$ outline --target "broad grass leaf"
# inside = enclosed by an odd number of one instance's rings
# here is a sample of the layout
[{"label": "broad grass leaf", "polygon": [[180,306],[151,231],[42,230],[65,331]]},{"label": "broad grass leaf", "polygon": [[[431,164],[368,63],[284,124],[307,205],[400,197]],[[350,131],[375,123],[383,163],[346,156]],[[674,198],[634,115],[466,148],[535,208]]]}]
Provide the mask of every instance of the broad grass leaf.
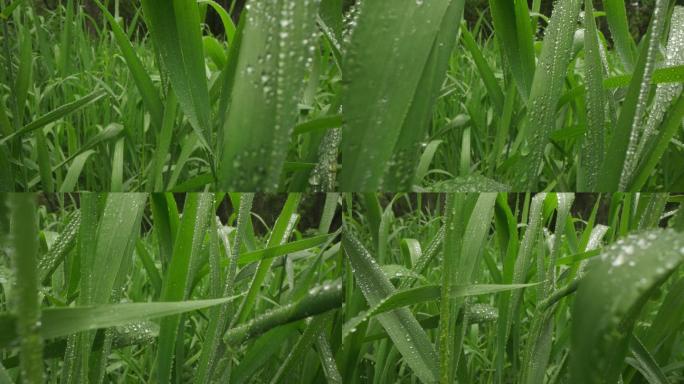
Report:
[{"label": "broad grass leaf", "polygon": [[589,269],[579,286],[572,312],[570,373],[572,382],[599,383],[616,381],[624,366],[624,362],[633,328],[639,316],[641,309],[655,289],[667,280],[673,272],[684,260],[684,237],[679,233],[669,230],[655,230],[627,236],[606,249],[601,257],[589,265]]},{"label": "broad grass leaf", "polygon": [[275,1],[250,1],[247,12],[234,74],[231,95],[221,133],[222,139],[218,178],[220,188],[233,191],[273,191],[278,189],[293,129],[299,116],[298,103],[305,85],[304,79],[314,52],[314,44],[317,40],[315,25],[318,1],[308,0],[279,0]]},{"label": "broad grass leaf", "polygon": [[382,178],[416,94],[443,20],[452,1],[448,0],[428,1],[403,0],[390,3],[371,1],[360,3],[358,16],[343,63],[343,75],[347,82],[342,97],[346,125],[342,139],[343,165],[340,177],[341,191],[376,191],[382,184]]}]

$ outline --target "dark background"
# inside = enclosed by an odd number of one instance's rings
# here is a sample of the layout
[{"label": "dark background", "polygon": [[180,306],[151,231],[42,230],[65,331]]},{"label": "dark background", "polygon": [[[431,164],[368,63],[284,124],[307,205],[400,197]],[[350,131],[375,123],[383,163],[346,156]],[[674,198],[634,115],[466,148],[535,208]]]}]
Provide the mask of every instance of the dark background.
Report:
[{"label": "dark background", "polygon": [[[655,0],[645,0],[631,1],[627,0],[626,5],[632,34],[637,38],[644,35],[651,15]],[[479,18],[483,13],[486,20],[488,18],[488,6],[489,0],[466,0],[465,18],[472,26]],[[120,0],[120,13],[125,18],[130,20],[140,1]],[[222,34],[222,27],[219,17],[212,11],[208,11],[207,23],[215,34]],[[67,0],[33,0],[35,5],[42,8],[54,9],[60,4],[66,4]],[[99,10],[91,0],[74,0],[76,4],[81,4],[92,15],[99,19]],[[552,11],[553,0],[541,0],[541,12],[548,16]],[[232,15],[234,20],[238,19],[246,0],[237,0]],[[233,0],[217,0],[224,8],[228,9]],[[346,8],[353,4],[355,0],[343,0]],[[601,1],[594,1],[595,5],[598,9],[602,8]],[[676,0],[677,4],[684,5],[684,0]],[[109,2],[112,9],[115,1],[111,0]],[[608,31],[605,25],[600,26],[604,31]],[[604,24],[604,18],[598,19]],[[533,0],[529,0],[530,5]]]}]

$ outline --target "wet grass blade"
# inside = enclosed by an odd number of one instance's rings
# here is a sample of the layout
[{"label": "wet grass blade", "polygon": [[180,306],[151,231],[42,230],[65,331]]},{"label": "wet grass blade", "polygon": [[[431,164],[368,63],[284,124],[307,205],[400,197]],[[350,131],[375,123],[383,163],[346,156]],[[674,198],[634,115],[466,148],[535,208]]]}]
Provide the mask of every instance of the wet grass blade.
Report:
[{"label": "wet grass blade", "polygon": [[280,326],[312,316],[318,315],[340,307],[342,306],[342,286],[340,282],[327,283],[314,287],[308,291],[305,297],[297,301],[266,312],[248,322],[229,329],[222,340],[231,345],[238,345],[245,341],[258,336],[276,327]]},{"label": "wet grass blade", "polygon": [[605,136],[604,132],[605,114],[605,97],[602,85],[603,77],[603,66],[601,62],[599,40],[594,17],[592,0],[585,0],[585,16],[584,20],[585,30],[584,42],[585,46],[585,73],[587,93],[586,101],[587,125],[580,152],[580,163],[578,167],[578,191],[595,191],[598,183],[598,178],[605,151]]},{"label": "wet grass blade", "polygon": [[535,72],[535,57],[533,44],[534,42],[532,26],[527,2],[519,0],[507,1],[490,0],[489,3],[494,27],[500,48],[503,52],[504,59],[509,63],[513,78],[521,95],[525,98],[529,96]]},{"label": "wet grass blade", "polygon": [[342,140],[342,152],[354,156],[344,156],[341,174],[341,191],[375,191],[380,186],[387,162],[389,161],[414,98],[444,16],[452,0],[426,1],[407,1],[390,3],[366,2],[360,3],[359,12],[344,61],[343,73],[348,82],[343,92],[344,117],[346,126]]},{"label": "wet grass blade", "polygon": [[516,175],[513,179],[514,190],[537,190],[536,186],[544,152],[556,123],[556,106],[563,92],[564,82],[571,57],[572,51],[573,38],[582,2],[578,0],[560,0],[555,6],[548,26],[546,30],[542,50],[532,84],[529,98],[527,104],[527,115],[528,123],[526,129],[528,154],[523,157],[519,167],[515,171]]},{"label": "wet grass blade", "polygon": [[204,146],[210,151],[211,106],[207,82],[201,30],[201,24],[197,2],[193,0],[143,0],[142,4],[150,32],[163,64],[164,70],[168,72],[170,81],[181,107]]},{"label": "wet grass blade", "polygon": [[[199,384],[209,381],[220,358],[219,350],[221,339],[220,335],[223,333],[232,316],[232,306],[227,304],[213,310],[210,316],[209,324],[207,332],[206,341],[202,349],[199,365],[195,382]],[[230,256],[229,263],[226,269],[225,280],[223,286],[223,296],[232,295],[235,289],[235,277],[237,269],[237,263],[240,256],[240,247],[242,238],[246,230],[245,225],[251,225],[248,220],[252,207],[254,194],[241,194],[239,198],[239,207],[236,228],[237,234],[232,245],[232,250],[226,238],[222,239],[226,248],[226,253]],[[217,230],[215,227],[211,230]]]},{"label": "wet grass blade", "polygon": [[[422,382],[436,382],[439,374],[437,355],[427,335],[411,312],[406,307],[379,314],[377,318],[389,335],[394,345],[404,358],[406,363]],[[343,233],[342,241],[345,252],[351,263],[354,276],[360,289],[370,305],[376,305],[394,293],[395,289],[369,253],[352,232],[346,229]]]},{"label": "wet grass blade", "polygon": [[35,202],[36,196],[32,194],[12,194],[10,198],[12,220],[11,231],[13,250],[10,254],[12,258],[12,265],[17,281],[14,295],[16,295],[14,310],[17,320],[13,329],[7,329],[2,332],[4,334],[15,330],[19,339],[20,355],[20,374],[21,380],[30,383],[42,383],[44,379],[43,362],[43,341],[40,333],[42,328],[40,303],[38,291],[39,282],[38,265],[38,232]]},{"label": "wet grass blade", "polygon": [[[45,324],[40,330],[41,337],[46,339],[59,338],[80,332],[126,325],[138,321],[166,317],[222,304],[236,299],[238,296],[215,299],[174,302],[161,302],[127,303],[81,307],[50,308],[43,311],[41,321]],[[4,334],[1,340],[0,348],[5,348],[22,339],[21,335],[8,327],[4,326],[2,330]],[[5,324],[18,323],[18,317],[4,317],[0,323]]]},{"label": "wet grass blade", "polygon": [[589,265],[589,269],[578,289],[574,306],[572,310],[573,320],[571,327],[571,350],[570,373],[572,382],[594,383],[611,382],[616,381],[624,366],[624,362],[633,328],[644,305],[653,291],[670,277],[672,273],[684,260],[684,239],[682,235],[670,230],[655,230],[630,236],[608,248],[601,257]]},{"label": "wet grass blade", "polygon": [[[193,258],[197,256],[205,236],[209,214],[213,205],[213,198],[211,194],[205,193],[201,194],[189,194],[185,202],[182,216],[175,241],[171,260],[163,282],[161,301],[179,301],[185,298],[191,262]],[[174,357],[178,329],[181,317],[177,315],[164,318],[160,324],[159,343],[157,354],[157,378],[160,383],[168,383],[171,377],[172,362]]]},{"label": "wet grass blade", "polygon": [[246,15],[246,20],[235,70],[231,96],[221,134],[222,139],[218,178],[220,189],[236,191],[272,191],[278,188],[292,133],[299,115],[298,103],[304,88],[304,80],[314,52],[316,14],[319,1],[278,0],[269,2],[252,2]]}]

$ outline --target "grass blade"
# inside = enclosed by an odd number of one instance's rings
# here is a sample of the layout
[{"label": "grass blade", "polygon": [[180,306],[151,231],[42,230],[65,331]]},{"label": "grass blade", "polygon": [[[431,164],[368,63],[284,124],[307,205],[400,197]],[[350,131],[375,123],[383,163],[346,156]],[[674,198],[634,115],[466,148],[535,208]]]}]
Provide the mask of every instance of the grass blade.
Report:
[{"label": "grass blade", "polygon": [[[186,295],[186,286],[190,272],[189,269],[192,259],[196,257],[204,239],[210,210],[213,206],[213,195],[205,194],[189,194],[184,206],[182,219],[178,228],[178,233],[174,244],[173,253],[162,287],[161,301],[176,301],[184,299]],[[180,316],[174,315],[163,319],[160,325],[159,344],[157,355],[157,378],[160,383],[168,383],[171,377],[172,362],[174,355]]]},{"label": "grass blade", "polygon": [[204,146],[211,151],[210,140],[211,114],[209,92],[205,72],[205,64],[198,6],[196,0],[174,0],[170,3],[166,0],[143,0],[142,5],[147,19],[148,27],[161,58],[181,107]]},{"label": "grass blade", "polygon": [[[314,32],[318,1],[279,0],[268,2],[251,2],[241,43],[230,101],[221,134],[222,138],[218,176],[220,189],[236,191],[273,191],[278,189],[289,142],[298,116],[297,104],[305,84],[303,80],[308,70],[313,52]],[[273,15],[278,15],[278,21],[273,20]]]},{"label": "grass blade", "polygon": [[578,0],[561,0],[557,2],[545,33],[544,43],[532,84],[528,104],[528,124],[527,129],[529,154],[524,156],[513,180],[515,190],[536,190],[536,186],[544,152],[556,123],[555,109],[563,90],[568,64],[571,58],[573,38],[582,2]]},{"label": "grass blade", "polygon": [[440,26],[452,0],[396,2],[390,5],[380,2],[364,2],[360,4],[358,18],[343,65],[344,75],[348,82],[343,92],[343,103],[346,128],[342,140],[342,152],[354,156],[344,156],[341,176],[341,191],[373,191],[378,189],[387,163],[390,159],[420,82],[423,71],[426,67]]},{"label": "grass blade", "polygon": [[4,334],[15,330],[20,342],[20,374],[21,380],[30,383],[42,383],[44,379],[43,362],[43,341],[40,333],[42,328],[40,302],[38,292],[38,234],[35,200],[36,196],[32,194],[12,194],[10,200],[12,217],[11,234],[13,242],[12,263],[17,282],[16,291],[15,312],[17,319],[15,326],[2,332]]},{"label": "grass blade", "polygon": [[684,240],[681,235],[671,230],[655,230],[635,235],[631,235],[604,252],[600,259],[594,261],[578,289],[573,310],[570,371],[572,381],[587,383],[614,382],[624,367],[624,361],[633,328],[642,307],[654,289],[661,285],[684,260]]},{"label": "grass blade", "polygon": [[605,111],[605,95],[602,87],[603,75],[603,67],[600,55],[599,39],[594,18],[592,0],[585,0],[585,34],[584,38],[585,46],[585,75],[587,86],[586,108],[587,112],[587,125],[580,153],[580,164],[578,168],[578,191],[596,191],[600,169],[605,151],[605,137],[604,133]]},{"label": "grass blade", "polygon": [[[407,309],[403,308],[378,315],[378,319],[393,341],[394,345],[404,358],[406,363],[422,382],[436,382],[439,374],[437,355],[427,335],[415,318]],[[352,265],[354,276],[366,299],[370,305],[376,305],[394,293],[395,289],[380,269],[377,264],[357,238],[348,230],[344,230],[342,239],[343,247]]]}]

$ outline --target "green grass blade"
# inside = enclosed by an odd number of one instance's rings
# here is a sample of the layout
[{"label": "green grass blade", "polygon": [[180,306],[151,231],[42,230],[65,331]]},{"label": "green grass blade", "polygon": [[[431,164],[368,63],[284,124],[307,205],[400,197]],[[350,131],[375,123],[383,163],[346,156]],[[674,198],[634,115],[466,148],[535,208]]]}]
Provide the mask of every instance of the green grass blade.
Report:
[{"label": "green grass blade", "polygon": [[603,0],[603,5],[608,23],[616,49],[626,69],[630,71],[634,68],[636,61],[636,45],[630,33],[628,20],[626,10],[626,3],[621,0]]},{"label": "green grass blade", "polygon": [[35,202],[36,196],[32,194],[12,194],[10,199],[12,219],[11,234],[13,250],[10,254],[12,258],[12,264],[17,281],[15,296],[14,312],[17,318],[15,326],[12,330],[6,330],[1,333],[15,331],[19,339],[20,353],[20,375],[22,382],[33,383],[42,383],[44,379],[43,362],[43,341],[40,333],[42,329],[40,303],[38,291],[39,280],[38,267],[38,232]]},{"label": "green grass blade", "polygon": [[443,19],[452,1],[440,0],[425,2],[410,1],[389,3],[383,2],[364,2],[360,4],[358,17],[345,58],[343,69],[347,84],[343,92],[343,103],[346,128],[342,140],[342,152],[353,156],[344,156],[341,174],[341,191],[373,191],[378,189],[387,163],[390,159],[420,82]]},{"label": "green grass blade", "polygon": [[[404,358],[406,363],[422,382],[436,382],[439,374],[437,355],[427,335],[411,312],[403,308],[378,315],[378,319],[393,341],[394,345]],[[352,265],[354,276],[359,287],[370,305],[376,305],[394,293],[395,289],[374,260],[353,233],[348,230],[344,230],[342,239],[343,247]]]},{"label": "green grass blade", "polygon": [[263,260],[271,259],[280,256],[312,248],[325,243],[331,239],[338,236],[340,232],[336,232],[331,234],[321,235],[287,243],[249,252],[242,253],[239,257],[238,264],[242,266]]},{"label": "green grass blade", "polygon": [[556,106],[562,93],[568,65],[571,59],[573,38],[582,2],[578,0],[561,0],[556,5],[545,33],[544,43],[532,84],[530,95],[527,105],[528,109],[528,123],[527,128],[529,154],[522,157],[522,162],[516,170],[513,181],[515,190],[536,190],[536,186],[544,152],[556,123]]},{"label": "green grass blade", "polygon": [[64,105],[36,119],[15,132],[0,139],[0,145],[1,145],[16,137],[21,136],[38,129],[45,127],[45,126],[62,118],[69,114],[74,112],[96,102],[105,96],[104,91],[97,90],[88,95],[81,98],[73,102]]},{"label": "green grass blade", "polygon": [[[304,81],[313,52],[315,22],[318,2],[311,1],[280,0],[268,2],[257,1],[250,4],[236,67],[230,102],[222,129],[221,153],[218,173],[219,185],[223,190],[246,191],[273,191],[278,189],[293,129],[296,124],[299,113],[297,106],[305,85]],[[272,15],[278,15],[275,21]]]},{"label": "green grass blade", "polygon": [[[294,193],[289,195],[277,220],[267,244],[267,247],[285,244],[290,236],[299,217],[296,212],[301,199],[301,194]],[[258,265],[252,281],[249,286],[249,290],[245,298],[241,304],[233,323],[246,321],[252,310],[256,302],[257,296],[269,270],[274,260],[273,258],[267,258],[260,261]]]},{"label": "green grass blade", "polygon": [[525,99],[529,96],[535,73],[535,57],[533,45],[534,41],[528,6],[527,2],[519,0],[507,1],[490,0],[489,2],[494,29],[505,60],[510,66],[513,77],[520,93]]},{"label": "green grass blade", "polygon": [[602,87],[603,75],[603,67],[600,55],[599,39],[594,18],[592,0],[585,0],[585,16],[584,20],[585,28],[584,42],[585,46],[585,73],[587,93],[586,101],[587,125],[580,152],[580,162],[578,168],[578,191],[595,191],[598,183],[598,178],[605,151],[605,143],[606,139],[604,134],[605,124],[605,95]]},{"label": "green grass blade", "polygon": [[639,365],[637,368],[648,381],[650,384],[666,384],[670,383],[663,371],[654,357],[646,348],[640,339],[634,334],[630,343],[630,350]]},{"label": "green grass blade", "polygon": [[75,210],[68,216],[63,230],[47,252],[40,260],[38,268],[39,268],[40,281],[45,282],[59,266],[64,260],[68,253],[75,247],[79,229],[81,218],[79,210]]},{"label": "green grass blade", "polygon": [[[214,310],[210,315],[209,323],[206,340],[200,358],[200,364],[195,381],[198,384],[204,383],[210,380],[220,357],[219,351],[221,336],[230,320],[232,307],[229,305],[224,305]],[[241,240],[245,233],[245,226],[250,224],[248,220],[251,210],[254,196],[251,194],[241,194],[240,198],[238,214],[236,226],[237,233],[231,250],[226,237],[222,239],[230,258],[224,283],[223,292],[224,296],[232,295],[235,289],[235,277],[237,269],[237,262],[240,255],[240,250]]]},{"label": "green grass blade", "polygon": [[107,9],[99,0],[95,0],[95,4],[99,7],[110,26],[112,32],[115,38],[142,98],[144,104],[149,111],[153,125],[158,128],[161,128],[163,108],[159,92],[155,87],[151,79],[142,62],[136,53],[128,37],[123,29]]},{"label": "green grass blade", "polygon": [[169,78],[182,110],[187,117],[202,143],[211,152],[210,140],[211,116],[211,107],[205,69],[205,64],[202,40],[201,25],[198,6],[196,0],[174,0],[170,3],[166,0],[143,0],[142,4],[150,32]]},{"label": "green grass blade", "polygon": [[[410,288],[397,291],[359,315],[355,316],[344,324],[342,335],[343,339],[349,336],[374,316],[400,308],[416,304],[432,301],[438,301],[442,298],[441,285],[428,285],[414,288]],[[533,286],[536,284],[510,284],[506,285],[486,284],[474,284],[470,285],[453,285],[448,297],[454,299],[489,294]]]},{"label": "green grass blade", "polygon": [[632,177],[638,162],[638,145],[643,136],[645,127],[642,120],[648,107],[651,80],[654,72],[660,41],[665,25],[665,19],[669,1],[667,0],[657,0],[655,6],[654,12],[650,27],[650,35],[646,36],[647,42],[646,61],[643,78],[641,80],[641,84],[634,117],[630,131],[628,146],[626,148],[625,159],[621,171],[619,186],[619,190],[625,190],[629,182]]},{"label": "green grass blade", "polygon": [[[183,213],[174,246],[171,260],[163,283],[161,301],[178,301],[185,298],[191,260],[196,257],[204,239],[210,213],[213,206],[213,195],[206,193],[201,194],[189,194],[185,202]],[[176,315],[163,319],[160,325],[159,344],[157,355],[157,380],[161,383],[168,383],[171,377],[172,362],[174,355],[178,328],[180,321],[180,316]]]},{"label": "green grass blade", "polygon": [[387,168],[383,176],[381,190],[404,191],[410,191],[414,180],[418,162],[418,154],[422,148],[421,143],[424,141],[431,118],[434,104],[438,97],[448,69],[453,50],[458,41],[453,37],[458,35],[459,25],[456,21],[461,20],[465,1],[461,0],[451,0],[441,20],[441,26],[433,42],[429,57],[422,70],[422,74],[405,116]]},{"label": "green grass blade", "polygon": [[225,342],[231,345],[239,344],[251,338],[256,337],[276,327],[309,317],[324,313],[342,306],[342,286],[340,282],[327,283],[310,289],[306,296],[300,300],[282,306],[267,312],[246,323],[230,329],[223,338]]},{"label": "green grass blade", "polygon": [[[136,321],[166,317],[222,304],[236,299],[238,296],[215,299],[172,302],[127,303],[79,307],[50,308],[43,311],[41,321],[45,324],[40,330],[40,336],[46,339],[63,337],[79,332],[126,325]],[[16,340],[21,339],[20,335],[9,328],[3,326],[3,335],[0,347],[4,348],[10,345]],[[2,319],[2,324],[19,321],[13,317]]]},{"label": "green grass blade", "polygon": [[599,383],[616,381],[624,366],[624,361],[632,331],[641,309],[654,289],[661,285],[684,260],[684,240],[681,235],[671,230],[655,230],[635,235],[631,235],[606,250],[601,257],[591,264],[585,277],[580,283],[572,313],[570,374],[572,382]]}]

